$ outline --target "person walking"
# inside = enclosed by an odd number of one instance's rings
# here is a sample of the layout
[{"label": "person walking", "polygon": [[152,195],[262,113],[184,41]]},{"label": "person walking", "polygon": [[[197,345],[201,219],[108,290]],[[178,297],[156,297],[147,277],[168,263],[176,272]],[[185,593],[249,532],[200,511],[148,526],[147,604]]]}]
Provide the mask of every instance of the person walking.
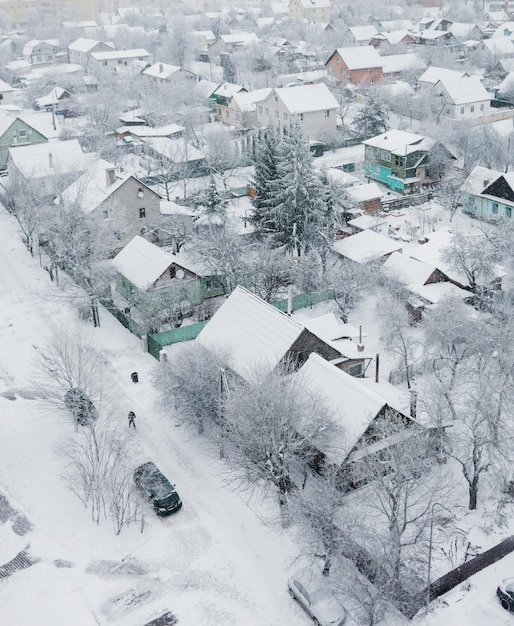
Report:
[{"label": "person walking", "polygon": [[135,424],[135,420],[136,416],[134,412],[133,411],[129,411],[128,416],[128,423],[129,427],[133,425],[134,429],[136,428]]}]

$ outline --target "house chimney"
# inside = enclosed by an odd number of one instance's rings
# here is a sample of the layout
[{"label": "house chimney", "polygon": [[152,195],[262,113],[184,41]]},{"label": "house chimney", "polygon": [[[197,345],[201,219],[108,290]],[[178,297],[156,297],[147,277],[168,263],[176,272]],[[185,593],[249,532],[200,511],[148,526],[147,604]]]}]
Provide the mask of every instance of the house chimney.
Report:
[{"label": "house chimney", "polygon": [[417,395],[418,395],[416,391],[411,389],[410,392],[410,416],[412,419],[416,419],[417,413]]},{"label": "house chimney", "polygon": [[52,153],[50,153],[48,154],[49,166],[51,168],[53,168],[53,157]]},{"label": "house chimney", "polygon": [[375,378],[375,382],[378,383],[379,381],[379,355],[377,352],[376,357],[376,361]]},{"label": "house chimney", "polygon": [[488,186],[490,182],[490,181],[491,180],[487,179],[483,181],[483,186],[484,188]]},{"label": "house chimney", "polygon": [[159,73],[163,73],[163,63],[159,63]]},{"label": "house chimney", "polygon": [[109,168],[105,170],[106,172],[106,185],[107,187],[114,183],[116,179],[116,175],[115,170],[114,168]]},{"label": "house chimney", "polygon": [[357,351],[359,352],[363,352],[364,350],[364,346],[362,342],[362,327],[360,324],[359,329],[359,341],[357,345]]}]

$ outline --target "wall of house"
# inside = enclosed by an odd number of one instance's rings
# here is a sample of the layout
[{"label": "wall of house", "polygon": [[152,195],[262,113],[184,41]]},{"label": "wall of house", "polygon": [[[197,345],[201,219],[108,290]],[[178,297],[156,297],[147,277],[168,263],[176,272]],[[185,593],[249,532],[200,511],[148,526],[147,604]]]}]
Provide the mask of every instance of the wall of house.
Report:
[{"label": "wall of house", "polygon": [[462,211],[471,216],[486,220],[494,220],[502,217],[511,219],[514,211],[514,204],[500,199],[496,199],[480,196],[476,196],[465,193],[463,196],[463,204]]},{"label": "wall of house", "polygon": [[5,167],[7,160],[9,147],[12,147],[47,142],[48,139],[18,118],[16,118],[9,128],[4,133],[0,138],[0,167]]},{"label": "wall of house", "polygon": [[[136,235],[141,235],[160,219],[160,197],[134,178],[130,178],[119,187],[110,197],[96,208],[94,212],[99,220],[101,220],[106,232],[106,244],[112,247],[112,252],[117,252],[122,248]],[[144,217],[140,217],[140,209],[144,209]],[[143,196],[139,197],[139,189],[142,189]]]},{"label": "wall of house", "polygon": [[490,101],[481,101],[460,105],[454,105],[450,103],[447,104],[444,110],[443,117],[446,117],[450,119],[457,120],[476,119],[490,114],[491,110]]},{"label": "wall of house", "polygon": [[290,359],[294,360],[300,367],[308,358],[313,351],[318,354],[328,361],[333,359],[340,358],[341,354],[335,349],[327,344],[305,328],[290,348],[282,361],[284,362]]},{"label": "wall of house", "polygon": [[85,68],[88,66],[89,58],[90,53],[97,52],[103,52],[112,51],[113,48],[102,42],[98,42],[92,49],[86,52],[84,51],[75,50],[68,48],[69,63],[75,63],[81,65]]}]

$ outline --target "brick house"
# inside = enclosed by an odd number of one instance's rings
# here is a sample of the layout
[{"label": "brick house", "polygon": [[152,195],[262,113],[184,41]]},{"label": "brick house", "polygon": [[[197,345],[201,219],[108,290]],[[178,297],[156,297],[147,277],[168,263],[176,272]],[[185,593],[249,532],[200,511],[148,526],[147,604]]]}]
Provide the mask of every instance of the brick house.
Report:
[{"label": "brick house", "polygon": [[373,84],[383,79],[383,61],[376,49],[372,46],[356,46],[358,47],[337,48],[325,63],[328,74],[332,76],[340,82],[349,82],[355,85],[366,84]]}]

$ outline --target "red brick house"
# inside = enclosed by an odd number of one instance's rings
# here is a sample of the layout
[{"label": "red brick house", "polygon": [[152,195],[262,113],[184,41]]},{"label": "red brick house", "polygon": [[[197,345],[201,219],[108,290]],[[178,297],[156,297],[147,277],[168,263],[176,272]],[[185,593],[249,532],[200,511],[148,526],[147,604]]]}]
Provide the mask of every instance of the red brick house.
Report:
[{"label": "red brick house", "polygon": [[349,82],[356,85],[363,84],[372,84],[381,81],[383,77],[383,61],[375,48],[371,46],[359,46],[357,47],[337,48],[328,59],[325,64],[328,74],[341,82]]}]

